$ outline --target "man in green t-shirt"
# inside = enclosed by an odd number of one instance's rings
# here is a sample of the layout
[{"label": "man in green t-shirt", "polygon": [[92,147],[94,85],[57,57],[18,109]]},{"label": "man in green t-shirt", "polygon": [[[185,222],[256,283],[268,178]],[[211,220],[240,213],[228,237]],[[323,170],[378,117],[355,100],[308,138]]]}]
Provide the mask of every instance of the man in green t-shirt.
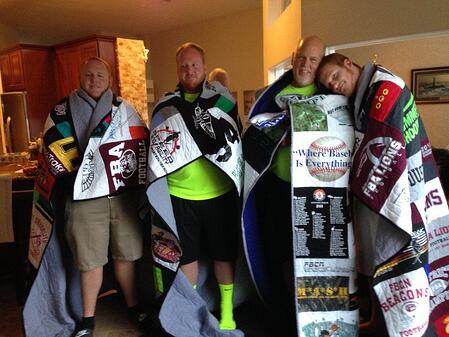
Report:
[{"label": "man in green t-shirt", "polygon": [[[273,304],[281,306],[280,312],[287,312],[292,315],[282,315],[281,320],[287,320],[286,324],[293,328],[294,316],[293,291],[293,248],[291,208],[290,135],[289,133],[275,152],[270,166],[257,183],[256,188],[256,197],[257,217],[260,226],[265,256],[268,262],[269,272],[272,276],[277,295],[275,296],[278,303]],[[250,111],[250,118],[262,112],[273,112],[282,110],[279,101],[281,96],[293,95],[306,97],[314,95],[317,91],[315,83],[315,73],[324,54],[325,47],[321,39],[315,36],[309,36],[300,41],[292,59],[292,70],[285,74],[263,92]]]},{"label": "man in green t-shirt", "polygon": [[[168,189],[172,204],[182,251],[183,252],[180,263],[180,268],[195,289],[198,273],[198,260],[203,250],[213,260],[215,275],[219,285],[221,300],[221,316],[219,327],[224,330],[234,330],[236,326],[233,316],[233,307],[232,303],[234,275],[234,262],[237,256],[238,226],[240,218],[238,196],[233,181],[220,169],[203,156],[167,176]],[[202,109],[200,98],[206,76],[205,56],[203,50],[199,45],[189,42],[180,46],[176,53],[177,74],[179,81],[178,87],[186,105],[192,104],[196,106],[193,118],[207,134],[212,134],[214,130],[207,127],[207,114],[201,113]],[[219,161],[226,161],[230,153],[226,145]],[[214,135],[207,138],[211,148],[219,141]],[[237,113],[235,107],[228,113]]]}]

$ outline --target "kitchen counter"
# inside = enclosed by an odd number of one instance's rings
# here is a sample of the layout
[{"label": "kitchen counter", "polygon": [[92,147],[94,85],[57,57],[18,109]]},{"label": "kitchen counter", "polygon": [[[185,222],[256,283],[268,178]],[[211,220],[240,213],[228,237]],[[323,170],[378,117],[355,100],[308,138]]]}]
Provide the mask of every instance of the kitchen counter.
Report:
[{"label": "kitchen counter", "polygon": [[23,173],[23,166],[19,164],[0,164],[0,179],[7,179],[11,178],[14,180],[34,180],[35,176],[33,175],[27,175]]},{"label": "kitchen counter", "polygon": [[[14,206],[17,207],[18,203],[22,204],[24,200],[22,200],[25,195],[27,195],[27,199],[32,199],[35,176],[24,175],[22,166],[18,164],[8,164],[2,163],[0,166],[0,203],[3,207],[0,211],[0,217],[2,220],[0,224],[0,243],[15,241],[15,234],[17,226],[14,217]],[[13,222],[15,227],[13,232]]]}]

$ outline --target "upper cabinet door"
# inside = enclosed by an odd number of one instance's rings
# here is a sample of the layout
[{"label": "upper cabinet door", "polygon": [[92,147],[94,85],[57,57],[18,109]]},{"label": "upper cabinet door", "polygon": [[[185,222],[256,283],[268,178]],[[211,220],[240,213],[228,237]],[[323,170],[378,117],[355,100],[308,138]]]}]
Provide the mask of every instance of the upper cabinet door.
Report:
[{"label": "upper cabinet door", "polygon": [[3,90],[6,92],[24,90],[25,86],[23,72],[21,50],[17,50],[12,52],[7,53],[0,56],[0,69],[2,78]]},{"label": "upper cabinet door", "polygon": [[24,74],[23,70],[22,59],[22,55],[20,50],[16,50],[18,51],[11,52],[9,55],[10,62],[11,66],[11,81],[10,86],[11,90],[24,90],[25,88]]},{"label": "upper cabinet door", "polygon": [[55,61],[56,69],[57,97],[61,98],[70,94],[70,92],[79,87],[79,74],[81,63],[81,51],[76,47],[72,47],[70,48],[61,48],[56,51],[56,63]]},{"label": "upper cabinet door", "polygon": [[79,79],[80,69],[84,61],[90,57],[98,57],[98,49],[96,40],[72,46],[57,48],[56,53],[56,63],[57,89],[58,97],[63,97],[68,95],[80,86]]},{"label": "upper cabinet door", "polygon": [[11,81],[11,67],[8,54],[5,54],[0,56],[0,70],[2,81],[3,89],[6,90],[6,86],[7,87],[10,85]]},{"label": "upper cabinet door", "polygon": [[99,57],[98,44],[96,40],[95,41],[91,41],[83,43],[79,47],[81,55],[81,62],[83,62],[89,58],[92,57]]}]

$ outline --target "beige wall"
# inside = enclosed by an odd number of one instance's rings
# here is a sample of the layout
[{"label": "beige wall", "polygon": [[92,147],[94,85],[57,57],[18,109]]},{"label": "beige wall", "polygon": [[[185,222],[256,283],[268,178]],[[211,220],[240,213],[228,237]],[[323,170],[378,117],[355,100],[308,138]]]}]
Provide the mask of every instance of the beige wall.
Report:
[{"label": "beige wall", "polygon": [[445,30],[449,28],[449,0],[361,0],[357,1],[351,0],[302,0],[302,32],[304,36],[314,34],[319,36],[329,45],[335,45],[358,41],[362,41],[434,31]]},{"label": "beige wall", "polygon": [[[396,74],[403,78],[407,85],[411,87],[411,69],[432,67],[449,66],[449,35],[447,36],[422,38],[414,40],[381,44],[363,47],[348,49],[342,49],[337,51],[354,60],[358,64],[362,65],[372,60],[374,54],[377,54],[377,63],[378,63],[388,68]],[[418,104],[418,107],[432,145],[438,147],[445,147],[449,145],[449,104]]]},{"label": "beige wall", "polygon": [[165,91],[172,91],[177,83],[175,56],[175,51],[180,44],[190,41],[198,43],[206,50],[206,64],[209,71],[216,67],[221,67],[229,72],[231,84],[231,91],[238,91],[239,111],[243,110],[243,91],[263,87],[262,8],[258,9],[242,12],[238,14],[212,19],[199,23],[186,26],[181,28],[152,35],[145,39],[145,44],[150,50],[147,75],[154,80],[154,86],[156,101]]},{"label": "beige wall", "polygon": [[0,50],[6,49],[14,45],[19,43],[19,36],[17,32],[13,29],[6,25],[0,23]]},{"label": "beige wall", "polygon": [[264,60],[264,83],[268,84],[268,71],[270,68],[291,56],[295,49],[298,41],[301,36],[301,0],[292,0],[290,4],[284,12],[271,24],[269,22],[269,0],[263,0],[263,34],[264,50],[263,54]]},{"label": "beige wall", "polygon": [[[332,46],[419,34],[449,30],[449,0],[368,0],[359,1],[349,0],[302,0],[301,6],[302,14],[301,18],[302,32],[304,36],[314,34],[320,36],[328,46]],[[347,49],[338,51],[348,55],[358,63],[362,64],[371,61],[376,53],[379,63],[389,68],[404,79],[409,87],[411,83],[411,69],[444,66],[449,66],[449,35],[448,37],[418,38],[414,40]],[[420,112],[432,144],[438,147],[446,147],[449,143],[449,104],[419,104],[418,108]]]}]

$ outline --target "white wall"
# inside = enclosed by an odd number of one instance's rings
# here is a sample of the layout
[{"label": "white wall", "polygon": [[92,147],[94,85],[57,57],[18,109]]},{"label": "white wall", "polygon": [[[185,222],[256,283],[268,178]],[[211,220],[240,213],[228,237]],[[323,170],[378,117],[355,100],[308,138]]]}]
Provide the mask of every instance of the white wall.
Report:
[{"label": "white wall", "polygon": [[[449,36],[443,37],[423,38],[418,34],[436,32],[449,30],[449,0],[364,0],[360,1],[348,0],[302,0],[302,31],[303,35],[315,34],[321,37],[328,46],[356,43],[364,44],[363,42],[414,35],[418,35],[416,39],[407,41],[391,43],[377,44],[366,47],[337,50],[361,64],[371,61],[376,53],[378,62],[403,78],[409,87],[411,83],[411,69],[444,66],[449,66]],[[427,130],[430,140],[435,147],[446,147],[449,143],[449,134],[447,130],[449,123],[449,104],[419,104],[418,107]]]}]

